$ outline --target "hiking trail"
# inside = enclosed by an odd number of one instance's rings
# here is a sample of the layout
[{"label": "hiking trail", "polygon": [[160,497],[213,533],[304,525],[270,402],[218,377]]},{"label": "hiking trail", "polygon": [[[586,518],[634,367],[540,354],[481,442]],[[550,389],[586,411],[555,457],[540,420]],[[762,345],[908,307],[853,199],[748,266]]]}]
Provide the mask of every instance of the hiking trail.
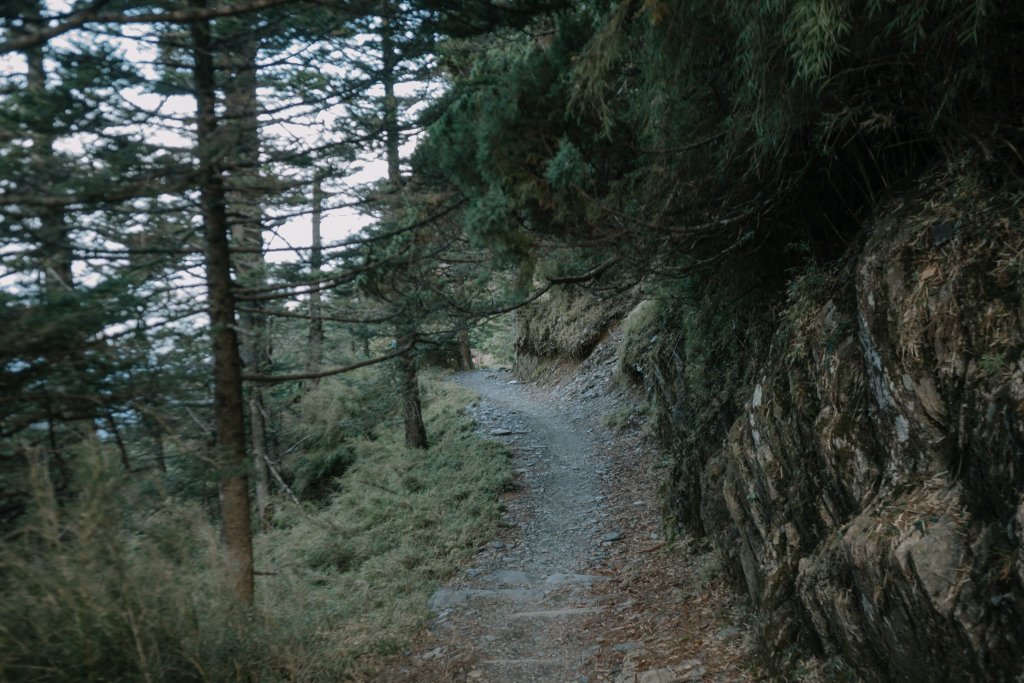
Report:
[{"label": "hiking trail", "polygon": [[632,396],[611,389],[613,368],[610,360],[595,353],[574,377],[553,387],[521,383],[504,370],[480,370],[457,374],[453,380],[478,393],[480,400],[468,409],[482,435],[505,442],[513,453],[514,485],[502,498],[504,509],[500,534],[477,553],[472,566],[433,594],[428,605],[434,615],[428,629],[395,675],[399,680],[501,683],[553,682],[562,683],[672,683],[678,681],[753,681],[746,667],[750,640],[747,629],[732,624],[744,616],[732,593],[701,574],[701,554],[692,552],[687,542],[665,543],[656,498],[659,473],[652,450],[635,430],[613,431],[602,419],[608,414],[629,412]]}]

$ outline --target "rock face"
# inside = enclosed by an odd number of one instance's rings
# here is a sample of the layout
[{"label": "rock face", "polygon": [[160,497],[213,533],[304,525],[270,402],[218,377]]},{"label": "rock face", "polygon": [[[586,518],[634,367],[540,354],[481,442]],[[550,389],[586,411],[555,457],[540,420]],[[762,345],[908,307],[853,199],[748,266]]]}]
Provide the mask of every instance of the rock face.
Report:
[{"label": "rock face", "polygon": [[555,359],[566,359],[577,362],[586,358],[605,335],[610,326],[622,318],[636,303],[637,295],[633,294],[608,300],[600,299],[583,289],[570,288],[553,290],[542,297],[532,306],[521,311],[516,319],[517,332],[515,342],[517,373],[528,377],[539,362]]},{"label": "rock face", "polygon": [[721,451],[710,458],[702,474],[704,527],[742,570],[743,579],[762,619],[762,641],[777,662],[797,643],[840,657],[869,680],[1018,680],[1024,673],[1024,397],[1024,235],[1019,210],[994,205],[983,193],[964,192],[964,182],[933,180],[929,187],[880,212],[861,247],[840,272],[792,297],[770,353],[759,363],[754,386]]}]

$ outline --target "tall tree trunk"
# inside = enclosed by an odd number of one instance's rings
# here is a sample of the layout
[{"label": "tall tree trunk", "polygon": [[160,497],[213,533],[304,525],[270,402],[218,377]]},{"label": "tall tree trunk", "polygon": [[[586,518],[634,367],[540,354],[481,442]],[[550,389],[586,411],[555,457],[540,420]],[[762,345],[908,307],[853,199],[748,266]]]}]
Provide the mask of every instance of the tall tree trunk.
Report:
[{"label": "tall tree trunk", "polygon": [[[225,136],[229,143],[225,152],[231,161],[227,193],[229,222],[234,246],[233,261],[239,284],[244,287],[259,287],[265,283],[265,267],[262,232],[262,195],[259,161],[257,78],[258,43],[253,34],[251,22],[246,15],[230,19],[232,50],[228,60],[231,77],[225,88]],[[268,469],[267,418],[262,389],[259,385],[247,386],[248,427],[255,483],[256,510],[260,528],[265,531],[269,529],[270,485]],[[244,368],[255,373],[265,374],[269,369],[271,353],[265,315],[259,311],[245,311],[238,315],[241,357]],[[261,302],[253,302],[251,308],[261,309]]]},{"label": "tall tree trunk", "polygon": [[[391,21],[392,15],[396,8],[391,0],[383,0],[381,4],[381,34],[382,64],[381,79],[384,91],[383,112],[384,132],[389,185],[396,191],[401,189],[402,182],[400,166],[400,137],[398,103],[395,88],[397,79],[396,72],[400,57],[395,50]],[[411,351],[398,358],[396,363],[405,427],[405,443],[409,448],[427,448],[427,436],[422,414],[417,368],[415,353]],[[397,342],[400,347],[406,345],[415,337],[416,331],[415,323],[411,323],[398,335]]]},{"label": "tall tree trunk", "polygon": [[457,337],[459,356],[459,363],[462,370],[473,370],[474,366],[468,328],[462,326],[457,333]]},{"label": "tall tree trunk", "polygon": [[107,423],[110,429],[115,442],[123,469],[130,474],[133,470],[130,461],[127,449],[116,421],[112,412],[108,410],[105,415]]},{"label": "tall tree trunk", "polygon": [[163,432],[159,424],[156,424],[152,418],[144,416],[143,421],[150,432],[154,447],[154,454],[156,466],[162,473],[166,474],[167,470],[164,444],[163,437]]},{"label": "tall tree trunk", "polygon": [[398,189],[401,185],[400,158],[400,135],[397,97],[395,93],[396,74],[399,58],[395,50],[390,18],[396,9],[390,0],[383,0],[382,5],[381,43],[382,53],[382,64],[381,79],[384,91],[384,108],[383,117],[388,179],[393,189]]},{"label": "tall tree trunk", "polygon": [[[232,282],[224,181],[218,158],[214,66],[210,45],[210,21],[200,18],[189,24],[193,46],[193,82],[197,106],[197,179],[199,184],[204,235],[205,267],[212,342],[216,444],[220,475],[219,493],[226,563],[236,596],[241,602],[252,603],[254,595],[253,553],[249,489],[245,471],[246,445],[241,363],[235,327],[235,304]],[[193,7],[205,8],[205,0],[192,0]]]},{"label": "tall tree trunk", "polygon": [[321,226],[323,198],[320,173],[316,172],[313,183],[312,194],[312,243],[310,264],[311,268],[311,275],[315,283],[310,294],[309,308],[310,320],[308,339],[307,372],[315,373],[320,370],[322,362],[322,353],[324,338],[321,295],[318,282],[322,265],[322,245]]},{"label": "tall tree trunk", "polygon": [[[61,177],[61,169],[54,151],[56,133],[47,105],[47,74],[45,64],[44,44],[25,50],[23,54],[26,62],[26,91],[29,96],[28,131],[32,143],[30,161],[30,183],[39,188],[52,188]],[[39,266],[44,291],[50,296],[57,296],[74,291],[75,284],[73,275],[74,253],[64,208],[43,206],[36,215],[40,223],[35,235],[39,249]],[[62,403],[50,420],[51,436],[60,433],[61,439],[52,438],[53,455],[62,470],[66,466],[60,449],[76,443],[98,443],[96,425],[91,417],[81,418],[80,406]],[[24,29],[30,33],[46,27],[41,13],[45,6],[45,2],[31,2],[26,11]],[[73,351],[64,359],[75,375],[81,377],[86,376],[81,352]]]},{"label": "tall tree trunk", "polygon": [[267,422],[262,392],[258,387],[249,387],[248,408],[251,447],[253,460],[252,464],[255,475],[255,499],[258,520],[261,531],[270,531],[270,482],[268,466],[269,453],[267,437]]}]

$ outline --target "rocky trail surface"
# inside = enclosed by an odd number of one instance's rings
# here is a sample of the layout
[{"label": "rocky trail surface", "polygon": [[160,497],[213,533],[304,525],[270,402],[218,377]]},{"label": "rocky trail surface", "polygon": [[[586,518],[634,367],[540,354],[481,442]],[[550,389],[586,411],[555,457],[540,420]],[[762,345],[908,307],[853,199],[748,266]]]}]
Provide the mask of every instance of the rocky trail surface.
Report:
[{"label": "rocky trail surface", "polygon": [[412,651],[389,675],[391,680],[417,681],[673,683],[679,681],[753,681],[749,668],[750,638],[743,623],[743,609],[717,576],[712,556],[695,551],[685,539],[666,544],[655,498],[660,474],[653,453],[635,430],[609,428],[604,417],[615,414],[627,423],[635,399],[613,388],[613,356],[596,354],[569,381],[539,385],[519,383],[508,371],[483,370],[457,375],[455,380],[477,392],[481,399],[470,410],[483,434],[506,443],[514,454],[515,485],[505,495],[501,533],[477,553],[474,564],[431,597],[429,606],[435,617]]}]

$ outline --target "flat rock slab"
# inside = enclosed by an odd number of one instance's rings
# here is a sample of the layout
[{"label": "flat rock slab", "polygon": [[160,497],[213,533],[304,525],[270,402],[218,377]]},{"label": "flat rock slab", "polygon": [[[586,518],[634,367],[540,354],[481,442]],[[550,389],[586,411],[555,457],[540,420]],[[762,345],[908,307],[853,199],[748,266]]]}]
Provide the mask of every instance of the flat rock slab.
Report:
[{"label": "flat rock slab", "polygon": [[670,667],[641,671],[637,671],[637,663],[648,654],[643,650],[637,649],[630,652],[623,661],[622,669],[616,678],[614,683],[696,683],[704,680],[706,670],[699,659],[687,660]]},{"label": "flat rock slab", "polygon": [[428,601],[428,608],[435,612],[461,605],[474,600],[496,600],[517,603],[540,602],[544,596],[543,591],[523,588],[493,589],[454,589],[442,588],[435,592]]},{"label": "flat rock slab", "polygon": [[587,586],[597,582],[606,580],[606,577],[597,575],[579,574],[552,574],[545,579],[545,584],[549,586],[578,585],[582,585]]}]

